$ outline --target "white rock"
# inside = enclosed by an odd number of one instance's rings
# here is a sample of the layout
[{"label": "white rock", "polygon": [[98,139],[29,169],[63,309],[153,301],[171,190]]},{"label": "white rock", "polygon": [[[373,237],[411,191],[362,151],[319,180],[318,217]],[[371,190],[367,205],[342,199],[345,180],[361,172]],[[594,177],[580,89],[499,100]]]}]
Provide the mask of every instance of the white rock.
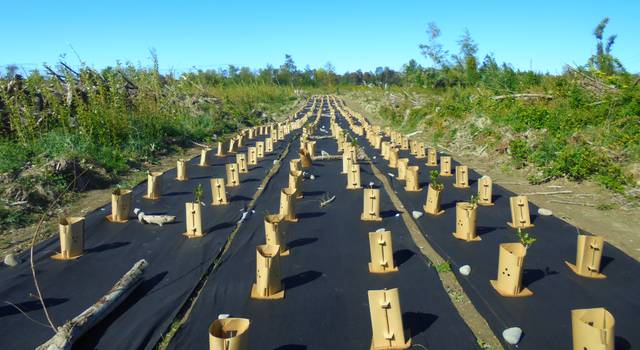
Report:
[{"label": "white rock", "polygon": [[310,179],[313,180],[315,180],[315,176],[312,174],[311,176],[310,174]]},{"label": "white rock", "polygon": [[387,174],[391,177],[395,177],[395,175],[391,173],[389,173]]},{"label": "white rock", "polygon": [[7,254],[4,259],[4,264],[11,267],[14,267],[18,265],[18,262],[13,254]]},{"label": "white rock", "polygon": [[552,215],[552,211],[548,209],[543,208],[539,208],[538,210],[538,214],[544,216],[550,216]]},{"label": "white rock", "polygon": [[502,334],[504,339],[511,345],[515,345],[519,342],[523,332],[521,328],[517,327],[510,327],[512,328],[505,329]]},{"label": "white rock", "polygon": [[380,228],[375,231],[377,232],[383,232],[387,230],[384,228]]},{"label": "white rock", "polygon": [[467,276],[469,275],[471,271],[471,267],[468,265],[464,265],[459,268],[460,275],[461,273],[463,276]]},{"label": "white rock", "polygon": [[396,213],[395,216],[395,217],[399,217],[400,215],[400,213]]},{"label": "white rock", "polygon": [[228,314],[219,314],[218,317],[218,319],[225,319],[230,317],[230,315]]},{"label": "white rock", "polygon": [[412,211],[412,215],[414,219],[418,219],[424,215],[422,212],[418,211]]}]

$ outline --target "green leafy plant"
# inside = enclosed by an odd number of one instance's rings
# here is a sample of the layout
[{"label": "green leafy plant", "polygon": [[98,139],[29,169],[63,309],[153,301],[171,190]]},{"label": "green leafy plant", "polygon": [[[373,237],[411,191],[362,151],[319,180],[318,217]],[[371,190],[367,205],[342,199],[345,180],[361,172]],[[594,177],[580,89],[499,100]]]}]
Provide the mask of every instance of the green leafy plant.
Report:
[{"label": "green leafy plant", "polygon": [[527,249],[533,245],[536,241],[537,239],[532,235],[526,232],[525,232],[520,228],[518,228],[516,234],[522,245],[524,245],[525,249]]},{"label": "green leafy plant", "polygon": [[440,182],[439,183],[438,177],[439,179],[439,172],[436,170],[431,170],[430,172],[430,176],[431,182],[430,180],[430,185],[434,190],[438,191],[442,191],[444,188],[444,184]]},{"label": "green leafy plant", "polygon": [[446,261],[439,264],[434,265],[435,268],[437,272],[441,273],[446,272],[451,272],[452,270],[450,262]]},{"label": "green leafy plant", "polygon": [[197,203],[201,203],[202,201],[203,192],[203,188],[202,184],[198,184],[194,190],[194,202]]},{"label": "green leafy plant", "polygon": [[472,208],[477,208],[478,204],[478,197],[474,195],[471,195],[469,202],[471,204]]}]

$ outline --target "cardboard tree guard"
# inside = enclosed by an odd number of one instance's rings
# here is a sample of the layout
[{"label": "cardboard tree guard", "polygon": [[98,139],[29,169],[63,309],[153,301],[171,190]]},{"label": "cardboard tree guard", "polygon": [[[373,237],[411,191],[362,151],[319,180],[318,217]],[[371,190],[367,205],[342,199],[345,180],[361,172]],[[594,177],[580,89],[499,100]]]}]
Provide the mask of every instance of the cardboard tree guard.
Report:
[{"label": "cardboard tree guard", "polygon": [[260,245],[256,247],[256,281],[253,285],[251,291],[251,298],[256,299],[264,299],[268,300],[279,299],[284,299],[284,291],[281,279],[279,246],[269,245]]},{"label": "cardboard tree guard", "polygon": [[286,247],[283,234],[279,226],[282,219],[279,215],[271,214],[269,215],[265,215],[264,219],[265,235],[266,244],[279,246],[279,254],[282,256],[288,256],[290,252]]},{"label": "cardboard tree guard", "polygon": [[347,189],[360,189],[362,188],[361,183],[360,168],[359,164],[351,164],[350,169],[347,175]]},{"label": "cardboard tree guard", "polygon": [[202,228],[201,205],[200,203],[187,202],[185,203],[186,215],[186,232],[182,234],[190,238],[198,238],[204,236],[204,233]]},{"label": "cardboard tree guard", "polygon": [[293,169],[292,168],[289,172],[288,183],[288,188],[292,190],[294,192],[295,196],[296,199],[300,199],[303,198],[302,181],[302,171]]},{"label": "cardboard tree guard", "polygon": [[162,194],[163,183],[162,178],[162,172],[149,172],[147,178],[147,194],[142,198],[154,200],[160,198]]},{"label": "cardboard tree guard", "polygon": [[238,173],[242,174],[243,173],[249,173],[248,168],[246,154],[244,153],[237,153],[236,156],[236,163],[238,166]]},{"label": "cardboard tree guard", "polygon": [[590,309],[576,309],[571,311],[573,350],[615,350],[615,319],[611,313],[604,308],[592,308]]},{"label": "cardboard tree guard", "polygon": [[468,167],[464,165],[460,165],[455,167],[455,182],[453,186],[460,189],[469,188],[468,169]]},{"label": "cardboard tree guard", "polygon": [[312,162],[310,152],[305,148],[299,150],[299,154],[302,168],[304,169],[308,168],[312,166]]},{"label": "cardboard tree guard", "polygon": [[401,308],[398,289],[375,290],[368,290],[368,297],[372,328],[373,335],[370,349],[381,350],[407,349],[411,347],[411,339],[405,339]]},{"label": "cardboard tree guard", "polygon": [[117,189],[112,192],[112,214],[107,215],[106,219],[112,222],[121,223],[126,223],[130,215],[131,208],[131,204],[132,190],[128,189]]},{"label": "cardboard tree guard", "polygon": [[478,204],[484,206],[491,206],[495,204],[492,201],[492,179],[487,175],[481,177],[478,181]]},{"label": "cardboard tree guard", "polygon": [[398,159],[399,151],[396,147],[390,147],[388,151],[389,157],[389,167],[393,169],[397,168],[397,163]]},{"label": "cardboard tree guard", "polygon": [[216,155],[219,157],[221,157],[225,156],[225,151],[223,142],[219,141],[217,143],[217,151]]},{"label": "cardboard tree guard", "polygon": [[292,159],[291,161],[290,159],[289,166],[290,170],[298,171],[302,171],[301,160],[299,159]]},{"label": "cardboard tree guard", "polygon": [[419,178],[418,174],[419,168],[418,166],[408,166],[406,170],[406,175],[405,173],[406,180],[405,187],[405,191],[410,192],[418,192],[422,190],[419,186]]},{"label": "cardboard tree guard", "polygon": [[279,213],[279,214],[283,221],[296,222],[299,220],[298,219],[295,214],[295,191],[291,189],[287,188],[283,188],[281,191]]},{"label": "cardboard tree guard", "polygon": [[212,196],[212,201],[211,205],[214,206],[220,205],[224,205],[228,204],[227,196],[226,193],[225,182],[223,178],[212,178],[210,181]]},{"label": "cardboard tree guard", "polygon": [[178,159],[180,160],[177,160],[177,171],[176,180],[179,181],[187,181],[188,179],[188,175],[187,160],[182,159]]},{"label": "cardboard tree guard", "polygon": [[406,137],[402,137],[401,141],[401,145],[400,149],[403,150],[409,150],[409,139]]},{"label": "cardboard tree guard", "polygon": [[83,255],[84,249],[84,225],[85,221],[84,217],[65,217],[59,219],[59,230],[60,252],[53,255],[52,258],[56,260],[73,260]]},{"label": "cardboard tree guard", "polygon": [[310,141],[306,143],[307,149],[307,150],[312,158],[316,153],[316,141]]},{"label": "cardboard tree guard", "polygon": [[434,167],[438,165],[438,159],[437,150],[434,148],[429,148],[427,156],[427,161],[426,165]]},{"label": "cardboard tree guard", "polygon": [[406,178],[406,171],[408,166],[409,160],[408,158],[400,158],[397,163],[397,167],[398,171],[397,178],[399,180],[405,180]]},{"label": "cardboard tree guard", "polygon": [[363,212],[361,215],[361,220],[366,221],[381,221],[382,219],[380,216],[380,189],[367,188],[363,190]]},{"label": "cardboard tree guard", "polygon": [[440,199],[441,191],[437,191],[429,184],[427,192],[427,197],[426,202],[423,208],[426,213],[433,215],[440,215],[444,213],[440,206]]},{"label": "cardboard tree guard", "polygon": [[233,153],[237,151],[238,147],[236,144],[236,140],[234,139],[230,139],[229,142],[229,146],[228,151],[229,153]]},{"label": "cardboard tree guard", "polygon": [[348,174],[350,168],[353,160],[351,156],[352,154],[353,153],[346,149],[343,151],[342,158],[342,174]]},{"label": "cardboard tree guard", "polygon": [[247,165],[250,166],[255,166],[258,164],[257,155],[257,151],[256,147],[251,146],[247,148]]},{"label": "cardboard tree guard", "polygon": [[256,147],[257,158],[260,159],[264,157],[265,155],[265,142],[263,141],[258,141],[257,140],[255,148]]},{"label": "cardboard tree guard", "polygon": [[225,318],[214,320],[209,327],[209,350],[249,350],[249,339],[247,334],[250,326],[250,320],[242,318]]},{"label": "cardboard tree guard", "polygon": [[522,279],[524,260],[526,253],[526,248],[520,243],[504,243],[499,245],[499,252],[498,275],[497,280],[490,280],[491,284],[496,291],[501,295],[507,297],[526,297],[534,294],[528,289],[522,287]]},{"label": "cardboard tree guard", "polygon": [[226,164],[226,172],[227,186],[230,187],[235,187],[240,185],[239,174],[238,166],[237,163],[230,163]]},{"label": "cardboard tree guard", "polygon": [[604,241],[603,237],[599,236],[577,235],[577,246],[576,261],[575,265],[565,261],[566,265],[575,273],[580,276],[589,278],[600,279],[607,278],[604,274],[600,273],[600,268],[604,245]]},{"label": "cardboard tree guard", "polygon": [[451,169],[451,167],[452,161],[450,156],[443,156],[441,157],[440,158],[440,176],[444,176],[449,177],[447,176],[452,176]]},{"label": "cardboard tree guard", "polygon": [[482,239],[476,234],[477,211],[477,207],[467,202],[456,202],[456,229],[453,235],[457,238],[468,242],[473,241],[479,241]]},{"label": "cardboard tree guard", "polygon": [[199,166],[204,167],[208,166],[210,163],[210,153],[211,149],[209,148],[204,148],[202,149],[201,150],[201,154],[199,164]]},{"label": "cardboard tree guard", "polygon": [[244,146],[244,139],[243,135],[239,134],[241,135],[237,135],[236,139],[236,143],[238,147],[239,148]]},{"label": "cardboard tree guard", "polygon": [[530,221],[530,213],[529,209],[528,200],[526,196],[514,196],[510,198],[510,205],[511,211],[512,221],[507,223],[510,227],[515,228],[520,228],[522,229],[534,227],[534,226]]},{"label": "cardboard tree guard", "polygon": [[381,154],[384,160],[389,160],[389,152],[391,145],[392,144],[388,141],[383,141],[382,143],[381,150]]},{"label": "cardboard tree guard", "polygon": [[265,139],[265,153],[269,153],[273,152],[273,138],[269,137]]},{"label": "cardboard tree guard", "polygon": [[394,263],[391,231],[377,231],[369,233],[369,241],[371,260],[369,263],[369,272],[374,273],[386,273],[399,271],[398,270]]}]

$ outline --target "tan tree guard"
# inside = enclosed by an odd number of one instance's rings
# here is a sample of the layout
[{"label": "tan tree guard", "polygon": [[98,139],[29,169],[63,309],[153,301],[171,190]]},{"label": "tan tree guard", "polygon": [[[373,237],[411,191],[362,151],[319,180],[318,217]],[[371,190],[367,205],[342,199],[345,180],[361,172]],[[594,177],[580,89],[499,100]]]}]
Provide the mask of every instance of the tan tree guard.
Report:
[{"label": "tan tree guard", "polygon": [[210,163],[210,158],[209,160],[211,148],[203,148],[201,151],[200,161],[199,162],[199,166],[204,167],[208,166]]},{"label": "tan tree guard", "polygon": [[469,188],[468,171],[468,166],[462,165],[458,166],[456,166],[455,171],[455,182],[453,185],[454,187],[463,189],[465,188]]},{"label": "tan tree guard", "polygon": [[284,299],[284,291],[281,280],[279,246],[275,245],[260,245],[256,247],[256,283],[253,284],[251,291],[251,298],[256,299],[265,299],[269,300],[278,299]]},{"label": "tan tree guard", "polygon": [[380,150],[381,150],[382,144],[382,135],[375,135],[373,145],[375,149]]},{"label": "tan tree guard", "polygon": [[573,350],[615,350],[615,319],[611,313],[604,308],[592,308],[590,309],[576,309],[571,311]]},{"label": "tan tree guard", "polygon": [[491,206],[495,204],[492,201],[492,179],[487,175],[481,177],[478,181],[478,204],[484,206]]},{"label": "tan tree guard", "polygon": [[84,224],[85,220],[84,217],[65,217],[59,219],[59,228],[60,252],[53,255],[51,259],[60,260],[69,260],[76,259],[84,254]]},{"label": "tan tree guard", "polygon": [[347,189],[360,189],[362,188],[361,183],[360,168],[359,164],[351,164],[350,169],[347,175]]},{"label": "tan tree guard", "polygon": [[288,184],[288,188],[292,190],[295,194],[295,199],[299,199],[303,198],[302,181],[302,171],[293,169],[290,169],[289,174],[288,180],[289,180]]},{"label": "tan tree guard", "polygon": [[299,154],[302,168],[304,169],[308,168],[312,166],[312,162],[310,152],[305,148],[299,150]]},{"label": "tan tree guard", "polygon": [[107,215],[106,219],[112,222],[122,223],[126,223],[129,217],[131,209],[131,202],[132,190],[128,189],[117,189],[112,192],[112,214]]},{"label": "tan tree guard", "polygon": [[177,171],[176,180],[179,181],[188,181],[188,177],[187,160],[182,159],[178,159],[180,160],[177,160]]},{"label": "tan tree guard", "polygon": [[419,178],[418,174],[419,168],[418,166],[408,166],[406,170],[406,175],[405,173],[406,180],[405,187],[405,191],[410,192],[418,192],[422,190],[419,186]]},{"label": "tan tree guard", "polygon": [[398,288],[386,290],[368,290],[368,297],[373,335],[370,350],[386,350],[407,349],[411,347],[411,339],[405,339]]},{"label": "tan tree guard", "polygon": [[230,187],[235,187],[240,185],[238,166],[237,163],[229,163],[227,164],[226,165],[226,172],[227,186]]},{"label": "tan tree guard", "polygon": [[390,231],[377,231],[369,233],[369,240],[371,260],[368,265],[370,273],[386,273],[399,271],[395,265],[393,257],[392,236]]},{"label": "tan tree guard", "polygon": [[186,211],[186,232],[182,234],[190,238],[199,238],[205,235],[202,228],[201,205],[200,203],[187,202],[185,203]]},{"label": "tan tree guard", "polygon": [[277,137],[278,141],[283,140],[285,135],[284,130],[285,129],[281,126],[279,126],[278,129],[277,133]]},{"label": "tan tree guard", "polygon": [[524,297],[534,295],[528,288],[522,288],[522,279],[524,260],[526,253],[526,248],[520,243],[504,243],[499,245],[499,252],[498,275],[497,280],[490,280],[491,284],[496,291],[501,295],[507,297]]},{"label": "tan tree guard", "polygon": [[237,151],[238,147],[235,139],[230,139],[229,142],[229,146],[228,151],[229,153],[233,153]]},{"label": "tan tree guard", "polygon": [[269,137],[265,139],[265,153],[269,153],[273,152],[273,138]]},{"label": "tan tree guard", "polygon": [[381,150],[381,154],[384,160],[389,160],[389,152],[391,145],[392,144],[388,141],[383,141],[382,143]]},{"label": "tan tree guard", "polygon": [[247,164],[253,166],[257,165],[258,163],[257,159],[258,159],[257,155],[257,151],[256,147],[248,147],[248,155]]},{"label": "tan tree guard", "polygon": [[348,174],[350,168],[352,164],[353,159],[351,157],[352,153],[345,149],[342,155],[342,174]]},{"label": "tan tree guard", "polygon": [[361,220],[366,221],[381,221],[382,219],[380,216],[380,189],[367,188],[363,190],[363,212],[361,215]]},{"label": "tan tree guard", "polygon": [[219,157],[221,157],[225,156],[225,151],[223,142],[219,141],[218,143],[217,141],[217,154],[215,154]]},{"label": "tan tree guard", "polygon": [[282,219],[279,215],[271,214],[269,215],[265,215],[264,220],[265,233],[266,245],[272,245],[279,246],[279,252],[280,256],[287,256],[291,253],[286,247],[282,231],[280,229],[279,225]]},{"label": "tan tree guard", "polygon": [[426,165],[428,166],[432,166],[434,167],[438,165],[438,159],[437,150],[434,148],[429,148],[427,156],[427,161]]},{"label": "tan tree guard", "polygon": [[312,158],[316,153],[316,141],[308,141],[306,145],[308,153]]},{"label": "tan tree guard", "polygon": [[443,156],[441,157],[440,158],[440,176],[452,176],[451,169],[451,157],[449,156]]},{"label": "tan tree guard", "polygon": [[242,318],[225,318],[214,320],[209,327],[209,350],[249,350],[249,342],[247,334],[250,324],[250,320]]},{"label": "tan tree guard", "polygon": [[212,194],[212,201],[211,205],[215,206],[220,205],[224,205],[228,204],[227,196],[226,193],[225,182],[223,178],[211,178],[210,182]]},{"label": "tan tree guard", "polygon": [[402,137],[401,144],[400,150],[409,150],[409,139],[406,137]]},{"label": "tan tree guard", "polygon": [[260,159],[264,157],[265,155],[265,142],[263,141],[257,141],[256,144],[257,158]]},{"label": "tan tree guard", "polygon": [[418,142],[416,146],[417,148],[415,153],[415,157],[418,159],[423,159],[427,157],[426,153],[425,152],[425,148],[424,143],[420,142]]},{"label": "tan tree guard", "polygon": [[390,147],[388,153],[389,151],[389,167],[393,169],[397,168],[398,165],[397,165],[399,150],[395,147]]},{"label": "tan tree guard", "polygon": [[576,263],[575,265],[565,261],[566,265],[576,274],[584,277],[598,279],[603,279],[607,277],[604,274],[600,273],[600,268],[604,245],[604,241],[603,237],[599,236],[577,235],[577,246]]},{"label": "tan tree guard", "polygon": [[444,213],[440,206],[440,199],[441,191],[436,191],[430,184],[428,187],[426,203],[423,207],[424,211],[429,214],[434,215],[440,215]]},{"label": "tan tree guard", "polygon": [[296,217],[294,208],[295,204],[295,191],[291,189],[287,188],[283,188],[281,191],[279,214],[282,220],[292,222],[297,222],[298,218]]},{"label": "tan tree guard", "polygon": [[291,161],[290,159],[289,166],[290,170],[301,171],[302,171],[301,160],[299,159],[292,159]]},{"label": "tan tree guard", "polygon": [[255,132],[254,128],[249,128],[248,131],[248,139],[252,140],[253,138],[254,140],[255,134],[254,136]]},{"label": "tan tree guard", "polygon": [[160,198],[162,194],[163,183],[162,178],[162,172],[148,172],[147,187],[147,194],[142,198],[154,200]]},{"label": "tan tree guard", "polygon": [[399,180],[405,180],[406,178],[406,171],[408,166],[409,160],[408,158],[399,158],[397,164],[398,173],[397,178]]},{"label": "tan tree guard", "polygon": [[236,156],[236,163],[238,166],[238,173],[242,174],[243,173],[248,173],[248,167],[247,163],[246,154],[244,153],[237,153]]},{"label": "tan tree guard", "polygon": [[515,196],[510,198],[510,205],[511,211],[512,221],[507,223],[510,227],[515,228],[522,228],[520,229],[535,227],[530,221],[530,213],[529,209],[528,200],[526,196]]},{"label": "tan tree guard", "polygon": [[477,207],[468,202],[458,202],[456,205],[456,231],[452,234],[457,238],[468,242],[473,241],[479,241],[482,239],[476,234],[477,211]]},{"label": "tan tree guard", "polygon": [[244,137],[242,135],[238,135],[236,138],[237,147],[239,148],[244,146]]}]

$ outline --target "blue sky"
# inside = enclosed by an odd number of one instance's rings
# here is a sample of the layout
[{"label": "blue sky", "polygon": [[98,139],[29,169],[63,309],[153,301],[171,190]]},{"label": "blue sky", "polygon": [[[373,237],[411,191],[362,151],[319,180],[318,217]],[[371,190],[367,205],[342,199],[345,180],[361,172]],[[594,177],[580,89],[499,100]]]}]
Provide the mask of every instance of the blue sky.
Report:
[{"label": "blue sky", "polygon": [[2,3],[3,17],[0,24],[4,39],[0,56],[0,66],[16,63],[27,70],[40,67],[43,61],[54,65],[62,54],[68,63],[76,66],[79,62],[71,46],[85,63],[98,68],[115,64],[116,60],[149,66],[149,47],[157,50],[162,71],[186,71],[195,66],[202,69],[217,68],[230,64],[260,68],[269,63],[278,66],[283,62],[285,53],[291,54],[298,66],[320,67],[331,61],[338,72],[358,69],[373,70],[380,65],[398,69],[412,57],[425,66],[430,64],[419,52],[418,45],[426,41],[425,29],[430,21],[436,22],[442,30],[442,43],[451,51],[457,52],[456,42],[466,27],[479,46],[481,56],[492,52],[498,61],[511,63],[515,67],[559,74],[564,64],[583,64],[594,51],[593,29],[603,16],[611,17],[608,34],[619,34],[613,52],[631,72],[640,72],[640,27],[637,23],[640,1],[491,1],[346,1],[133,1],[44,1],[15,0]]}]

